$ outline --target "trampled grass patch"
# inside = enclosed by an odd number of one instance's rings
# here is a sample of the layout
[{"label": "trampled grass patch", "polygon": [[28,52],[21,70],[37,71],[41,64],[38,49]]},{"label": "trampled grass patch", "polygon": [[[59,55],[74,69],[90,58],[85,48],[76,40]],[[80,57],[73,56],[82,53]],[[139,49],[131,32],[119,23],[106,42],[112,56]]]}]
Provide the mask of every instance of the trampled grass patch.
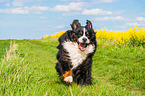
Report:
[{"label": "trampled grass patch", "polygon": [[[2,58],[2,61],[0,61],[0,95],[13,95],[13,96],[17,95],[42,96],[53,96],[62,95],[66,96],[71,95],[77,95],[82,96],[87,95],[91,96],[100,95],[104,96],[105,95],[109,96],[116,95],[122,95],[120,96],[128,95],[132,96],[133,95],[145,95],[145,60],[144,55],[145,57],[145,50],[141,47],[137,47],[119,46],[115,44],[111,41],[101,42],[103,41],[98,42],[98,48],[94,57],[93,58],[93,66],[92,70],[93,84],[88,86],[84,86],[80,87],[74,82],[70,85],[63,82],[59,79],[55,70],[56,56],[57,51],[56,46],[58,45],[57,38],[47,38],[49,39],[33,40],[13,40],[11,47],[15,47],[14,44],[17,44],[16,48],[14,48],[13,52],[10,52],[11,59],[6,60],[6,56]],[[3,41],[10,44],[8,40]]]}]

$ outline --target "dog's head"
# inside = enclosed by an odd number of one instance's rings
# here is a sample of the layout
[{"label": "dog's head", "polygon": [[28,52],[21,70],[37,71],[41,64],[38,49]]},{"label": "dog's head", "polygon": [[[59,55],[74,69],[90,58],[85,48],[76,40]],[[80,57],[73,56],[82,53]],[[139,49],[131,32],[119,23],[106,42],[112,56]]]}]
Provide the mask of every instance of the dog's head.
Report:
[{"label": "dog's head", "polygon": [[84,51],[89,44],[91,44],[95,43],[95,41],[96,39],[94,30],[93,30],[91,21],[87,20],[86,25],[87,26],[81,26],[81,25],[78,20],[74,20],[72,24],[71,23],[72,31],[72,37],[71,37],[73,41],[78,43],[78,48],[82,51]]}]

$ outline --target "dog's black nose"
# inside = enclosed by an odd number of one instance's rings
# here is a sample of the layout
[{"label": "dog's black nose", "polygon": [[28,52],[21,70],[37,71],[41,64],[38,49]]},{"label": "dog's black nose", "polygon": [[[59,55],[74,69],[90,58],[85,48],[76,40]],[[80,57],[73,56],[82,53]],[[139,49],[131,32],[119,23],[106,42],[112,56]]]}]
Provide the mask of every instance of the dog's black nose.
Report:
[{"label": "dog's black nose", "polygon": [[84,43],[85,42],[88,40],[85,38],[82,39]]}]

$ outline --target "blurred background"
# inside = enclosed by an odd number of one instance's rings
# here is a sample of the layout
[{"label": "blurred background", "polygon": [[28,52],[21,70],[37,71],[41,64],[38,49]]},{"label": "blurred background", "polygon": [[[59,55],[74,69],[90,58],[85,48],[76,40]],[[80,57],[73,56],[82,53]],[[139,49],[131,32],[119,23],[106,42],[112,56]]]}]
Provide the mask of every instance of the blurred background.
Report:
[{"label": "blurred background", "polygon": [[71,29],[70,25],[74,19],[78,19],[82,25],[85,25],[87,19],[92,21],[93,25],[93,27],[96,31],[96,29],[106,28],[111,31],[121,31],[121,30],[125,31],[131,27],[133,27],[136,25],[140,28],[144,27],[145,25],[145,0],[0,0],[0,39],[41,39],[43,36],[48,35],[52,35],[58,32]]}]

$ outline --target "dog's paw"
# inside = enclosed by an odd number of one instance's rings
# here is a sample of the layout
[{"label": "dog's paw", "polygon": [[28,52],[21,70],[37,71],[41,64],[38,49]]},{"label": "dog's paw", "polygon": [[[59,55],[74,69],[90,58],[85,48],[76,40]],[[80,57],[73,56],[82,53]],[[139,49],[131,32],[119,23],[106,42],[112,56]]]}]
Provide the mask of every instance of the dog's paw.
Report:
[{"label": "dog's paw", "polygon": [[72,83],[73,81],[73,77],[71,76],[67,76],[69,77],[65,77],[64,80],[65,82]]}]

